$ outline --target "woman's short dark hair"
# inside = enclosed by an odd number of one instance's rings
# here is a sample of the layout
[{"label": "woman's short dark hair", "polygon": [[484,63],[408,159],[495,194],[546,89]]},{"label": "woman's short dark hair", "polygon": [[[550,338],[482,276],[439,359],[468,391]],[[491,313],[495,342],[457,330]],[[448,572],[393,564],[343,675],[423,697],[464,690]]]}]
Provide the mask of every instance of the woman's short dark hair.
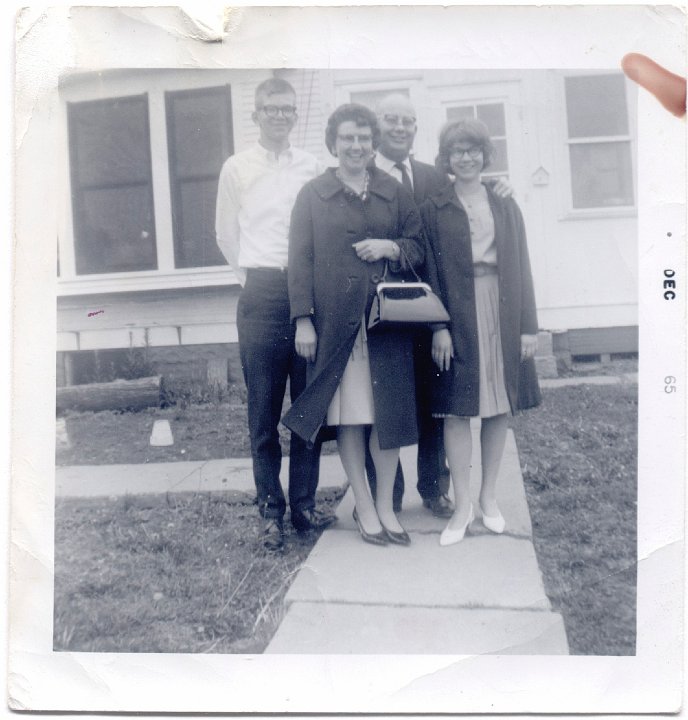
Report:
[{"label": "woman's short dark hair", "polygon": [[445,173],[452,173],[449,158],[452,150],[458,142],[470,143],[481,148],[483,155],[483,170],[489,166],[495,156],[495,148],[490,138],[488,128],[481,120],[471,118],[450,121],[444,125],[439,134],[439,149],[435,164],[438,170]]},{"label": "woman's short dark hair", "polygon": [[325,141],[328,149],[333,156],[338,130],[341,124],[348,121],[352,121],[359,127],[371,127],[373,149],[377,148],[380,138],[380,131],[376,116],[370,109],[362,105],[355,103],[350,103],[339,106],[330,116],[327,123]]}]

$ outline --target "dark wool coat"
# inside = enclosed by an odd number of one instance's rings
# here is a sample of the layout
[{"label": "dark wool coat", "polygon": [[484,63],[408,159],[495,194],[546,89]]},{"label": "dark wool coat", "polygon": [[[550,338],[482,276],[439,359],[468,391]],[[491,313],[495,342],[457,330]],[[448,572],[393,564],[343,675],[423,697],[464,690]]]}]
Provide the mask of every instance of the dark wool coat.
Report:
[{"label": "dark wool coat", "polygon": [[[471,238],[468,218],[455,193],[453,185],[449,185],[437,195],[423,203],[421,211],[426,237],[426,270],[429,282],[440,296],[451,317],[449,328],[453,342],[454,356],[449,370],[441,372],[435,367],[432,385],[432,412],[470,417],[479,415],[479,357]],[[520,210],[512,198],[501,199],[486,185],[489,202],[494,219],[500,301],[499,310],[500,329],[505,372],[505,384],[512,412],[538,405],[541,399],[533,358],[521,362],[521,334],[536,334],[538,330],[534,292],[523,220]]]},{"label": "dark wool coat", "polygon": [[[404,255],[412,266],[420,266],[425,258],[420,216],[410,193],[384,172],[371,167],[368,199],[364,201],[347,191],[331,169],[305,185],[298,196],[291,216],[288,281],[292,320],[311,315],[318,338],[316,361],[309,364],[307,386],[283,418],[283,423],[304,439],[313,441],[326,418],[328,406],[340,382],[363,317],[367,318],[377,286],[383,276],[385,260],[369,263],[358,259],[352,244],[367,238],[394,239],[403,250],[401,262],[390,269],[400,271],[408,270]],[[402,327],[377,326],[368,332],[368,346],[376,421],[382,449],[414,444],[417,440],[412,350],[412,335]]]}]

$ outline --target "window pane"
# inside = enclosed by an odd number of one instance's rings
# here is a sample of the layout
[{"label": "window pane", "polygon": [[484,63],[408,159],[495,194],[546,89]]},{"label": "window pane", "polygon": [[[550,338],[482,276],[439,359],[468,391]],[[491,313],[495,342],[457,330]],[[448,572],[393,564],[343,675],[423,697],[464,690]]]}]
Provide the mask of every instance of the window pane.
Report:
[{"label": "window pane", "polygon": [[574,138],[625,135],[629,132],[624,78],[622,74],[573,77],[565,78],[566,99],[569,137]]},{"label": "window pane", "polygon": [[504,106],[501,102],[496,104],[477,105],[477,116],[481,121],[485,123],[491,136],[506,136],[506,131]]},{"label": "window pane", "polygon": [[474,107],[472,106],[465,106],[461,107],[453,107],[447,108],[447,121],[455,120],[459,120],[467,118],[475,118]]},{"label": "window pane", "polygon": [[228,97],[223,87],[220,95],[214,90],[179,94],[171,96],[170,116],[173,134],[172,145],[175,153],[176,171],[177,177],[186,177],[204,175],[219,175],[223,162],[231,152],[231,148],[224,145],[227,137]]},{"label": "window pane", "polygon": [[634,193],[632,185],[631,152],[629,142],[611,142],[609,143],[575,144],[570,146],[570,152],[574,208],[599,208],[634,205]]},{"label": "window pane", "polygon": [[68,109],[76,272],[80,274],[149,270],[157,268],[156,241],[153,206],[147,96],[139,96],[71,104]]},{"label": "window pane", "polygon": [[215,224],[215,208],[218,178],[223,162],[233,151],[231,104],[229,85],[181,92],[166,93],[166,104],[168,127],[168,146],[176,268],[201,267],[227,264],[216,244],[214,228]]},{"label": "window pane", "polygon": [[148,128],[147,102],[145,96],[84,103],[70,106],[70,137],[72,144],[72,158],[80,187],[145,181],[149,175]]},{"label": "window pane", "polygon": [[76,246],[76,265],[78,274],[132,271],[155,269],[157,265],[156,259],[155,236],[150,193],[146,187],[132,187],[84,191],[75,219],[79,230]]},{"label": "window pane", "polygon": [[219,265],[225,264],[225,260],[218,247],[216,241],[214,224],[217,188],[218,184],[216,180],[181,182],[180,187],[180,200],[181,216],[178,221],[181,228],[177,267],[199,267]]}]

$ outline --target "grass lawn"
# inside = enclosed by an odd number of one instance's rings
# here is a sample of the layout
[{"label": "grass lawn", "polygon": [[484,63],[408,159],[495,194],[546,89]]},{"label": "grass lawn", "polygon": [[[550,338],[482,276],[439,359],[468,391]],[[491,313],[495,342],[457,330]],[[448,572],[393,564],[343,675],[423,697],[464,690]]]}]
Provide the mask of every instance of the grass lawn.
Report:
[{"label": "grass lawn", "polygon": [[[56,504],[54,649],[76,651],[261,653],[281,619],[282,601],[291,579],[318,538],[297,536],[286,521],[287,550],[280,558],[265,553],[257,543],[258,517],[250,496],[239,492],[91,499],[58,499]],[[637,385],[580,386],[543,390],[543,406],[512,419],[534,528],[534,541],[547,592],[554,607],[564,618],[572,654],[622,655],[635,653]],[[72,413],[67,419],[73,447],[57,456],[60,464],[158,461],[176,459],[203,459],[248,453],[244,410],[240,403],[227,402],[137,413]],[[152,448],[147,444],[152,420],[168,412],[176,440],[173,448]],[[340,500],[332,493],[320,492],[318,502],[332,507]]]},{"label": "grass lawn", "polygon": [[[64,417],[71,447],[57,446],[56,453],[56,465],[125,464],[203,460],[250,456],[250,447],[247,429],[247,410],[243,386],[231,385],[222,400],[160,408],[150,408],[134,412],[111,411],[91,412],[68,411]],[[149,441],[154,422],[163,419],[169,420],[174,442],[171,446],[150,446]],[[289,446],[289,432],[280,424],[279,429],[283,452],[287,455]],[[335,443],[328,442],[323,445],[323,453],[327,454],[335,451]]]},{"label": "grass lawn", "polygon": [[548,595],[555,609],[564,616],[571,654],[627,655],[635,653],[636,625],[637,403],[637,385],[605,386],[582,385],[543,391],[543,406],[513,419],[512,426],[515,433],[533,527],[535,546]]},{"label": "grass lawn", "polygon": [[[267,554],[257,541],[259,518],[251,497],[243,493],[201,493],[58,500],[56,504],[54,650],[91,652],[262,653],[275,631],[283,615],[283,599],[293,576],[304,561],[318,537],[314,534],[299,537],[287,521],[284,555]],[[329,490],[318,492],[318,508],[334,507],[340,498]]]}]

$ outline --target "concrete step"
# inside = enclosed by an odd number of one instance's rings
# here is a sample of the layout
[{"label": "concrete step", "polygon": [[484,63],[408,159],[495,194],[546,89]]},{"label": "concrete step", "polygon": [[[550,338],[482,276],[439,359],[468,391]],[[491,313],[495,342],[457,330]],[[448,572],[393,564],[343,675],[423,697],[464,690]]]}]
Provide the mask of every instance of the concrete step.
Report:
[{"label": "concrete step", "polygon": [[502,654],[531,655],[568,655],[568,646],[563,620],[556,612],[384,606],[334,603],[295,602],[291,606],[265,653],[352,654],[442,654],[465,655]]}]

